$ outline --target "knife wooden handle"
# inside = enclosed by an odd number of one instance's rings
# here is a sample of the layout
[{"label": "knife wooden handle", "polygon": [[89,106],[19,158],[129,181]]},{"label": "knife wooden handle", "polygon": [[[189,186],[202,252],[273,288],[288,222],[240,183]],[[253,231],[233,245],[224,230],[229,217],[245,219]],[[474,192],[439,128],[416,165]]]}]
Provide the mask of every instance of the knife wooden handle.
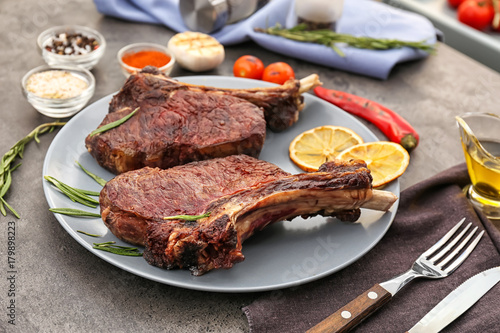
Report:
[{"label": "knife wooden handle", "polygon": [[307,333],[320,333],[347,332],[353,328],[370,315],[381,307],[391,299],[392,295],[385,289],[378,284],[375,285],[343,307],[307,331]]}]

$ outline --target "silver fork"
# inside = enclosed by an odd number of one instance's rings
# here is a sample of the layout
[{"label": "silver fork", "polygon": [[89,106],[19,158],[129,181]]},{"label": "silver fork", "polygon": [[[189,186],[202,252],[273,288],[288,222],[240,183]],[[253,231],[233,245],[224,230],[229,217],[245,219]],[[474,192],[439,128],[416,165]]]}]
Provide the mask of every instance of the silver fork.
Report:
[{"label": "silver fork", "polygon": [[452,237],[462,225],[466,218],[464,218],[436,243],[417,258],[409,270],[387,281],[375,285],[336,312],[325,319],[309,330],[308,333],[331,332],[347,332],[358,324],[364,319],[380,308],[391,299],[398,291],[415,278],[430,278],[435,279],[447,277],[461,265],[474,249],[485,231],[481,231],[469,245],[464,249],[478,229],[477,226],[465,236],[473,223],[470,223],[456,236],[450,241]]}]

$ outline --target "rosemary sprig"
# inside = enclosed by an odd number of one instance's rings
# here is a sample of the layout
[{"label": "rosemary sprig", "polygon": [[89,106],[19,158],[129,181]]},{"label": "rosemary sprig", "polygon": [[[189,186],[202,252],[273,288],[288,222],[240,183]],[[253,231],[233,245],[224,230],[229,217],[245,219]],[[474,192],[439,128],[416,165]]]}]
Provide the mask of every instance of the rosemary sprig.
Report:
[{"label": "rosemary sprig", "polygon": [[87,195],[99,196],[99,192],[95,192],[91,191],[78,189],[70,186],[50,176],[44,176],[44,178],[55,186],[64,194],[74,202],[77,202],[84,205],[94,208],[99,204],[99,201]]},{"label": "rosemary sprig", "polygon": [[110,242],[98,243],[93,243],[93,248],[96,249],[120,255],[131,256],[142,256],[142,252],[139,252],[138,248],[115,245],[116,242],[112,241],[108,241]]},{"label": "rosemary sprig", "polygon": [[78,232],[91,237],[103,237],[100,235],[88,233],[84,231],[80,230],[75,230]]},{"label": "rosemary sprig", "polygon": [[204,218],[210,216],[210,212],[205,213],[200,215],[179,215],[163,217],[164,220],[172,220],[179,219],[187,221],[196,221],[202,218]]},{"label": "rosemary sprig", "polygon": [[139,107],[127,115],[122,118],[115,121],[102,126],[91,132],[90,135],[91,137],[99,133],[101,133],[109,130],[113,128],[117,127],[125,122],[133,116],[139,109]]},{"label": "rosemary sprig", "polygon": [[38,143],[40,142],[39,135],[52,132],[57,126],[63,126],[65,122],[52,122],[43,124],[37,127],[25,137],[17,142],[8,152],[3,155],[0,164],[0,211],[5,217],[7,213],[6,207],[15,217],[20,218],[20,216],[14,208],[7,203],[4,197],[12,183],[12,172],[22,164],[18,164],[12,168],[11,163],[18,157],[23,158],[24,149],[26,144],[32,140],[34,140]]},{"label": "rosemary sprig", "polygon": [[65,215],[75,216],[82,217],[101,217],[101,215],[96,213],[89,212],[77,209],[69,208],[51,208],[48,210],[54,213],[57,213]]},{"label": "rosemary sprig", "polygon": [[81,192],[83,194],[93,196],[99,196],[100,194],[100,192],[88,190],[82,189],[75,189]]},{"label": "rosemary sprig", "polygon": [[405,47],[409,47],[419,49],[429,53],[434,53],[436,49],[434,44],[429,44],[424,41],[413,42],[394,39],[383,39],[345,34],[337,33],[329,29],[313,30],[307,30],[307,24],[301,24],[289,29],[282,28],[278,23],[276,26],[264,29],[262,28],[254,28],[255,31],[282,37],[301,42],[309,42],[324,45],[332,48],[340,57],[345,57],[345,54],[337,47],[336,43],[341,43],[355,48],[379,50],[385,50]]},{"label": "rosemary sprig", "polygon": [[107,181],[100,177],[94,174],[86,169],[77,161],[76,160],[77,165],[88,175],[93,179],[99,184],[102,186],[106,186],[104,185],[108,182]]}]

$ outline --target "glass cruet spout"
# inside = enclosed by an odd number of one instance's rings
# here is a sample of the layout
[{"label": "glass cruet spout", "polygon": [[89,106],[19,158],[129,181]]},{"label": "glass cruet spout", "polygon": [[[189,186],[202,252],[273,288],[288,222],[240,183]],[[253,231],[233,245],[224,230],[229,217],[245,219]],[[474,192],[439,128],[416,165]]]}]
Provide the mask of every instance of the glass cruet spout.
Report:
[{"label": "glass cruet spout", "polygon": [[462,116],[457,116],[456,120],[459,132],[468,172],[471,180],[472,185],[467,192],[469,198],[474,205],[484,211],[489,218],[500,218],[500,117],[494,114],[488,113],[469,113]]}]

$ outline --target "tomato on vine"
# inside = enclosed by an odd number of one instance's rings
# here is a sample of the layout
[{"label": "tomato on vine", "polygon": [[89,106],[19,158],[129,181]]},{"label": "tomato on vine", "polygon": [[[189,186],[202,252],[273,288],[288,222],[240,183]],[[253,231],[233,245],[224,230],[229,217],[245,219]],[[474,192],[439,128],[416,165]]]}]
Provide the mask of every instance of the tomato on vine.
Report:
[{"label": "tomato on vine", "polygon": [[265,68],[263,73],[262,80],[279,84],[282,84],[291,78],[295,78],[295,74],[291,66],[286,63],[282,62],[277,62],[269,65]]},{"label": "tomato on vine", "polygon": [[460,4],[457,11],[458,19],[461,22],[474,28],[478,30],[483,30],[488,27],[491,23],[495,14],[493,6],[490,0],[466,0],[461,4]]},{"label": "tomato on vine", "polygon": [[238,77],[256,79],[261,79],[263,74],[264,69],[264,65],[262,61],[258,58],[254,56],[250,55],[244,55],[236,60],[233,66],[233,76]]}]

